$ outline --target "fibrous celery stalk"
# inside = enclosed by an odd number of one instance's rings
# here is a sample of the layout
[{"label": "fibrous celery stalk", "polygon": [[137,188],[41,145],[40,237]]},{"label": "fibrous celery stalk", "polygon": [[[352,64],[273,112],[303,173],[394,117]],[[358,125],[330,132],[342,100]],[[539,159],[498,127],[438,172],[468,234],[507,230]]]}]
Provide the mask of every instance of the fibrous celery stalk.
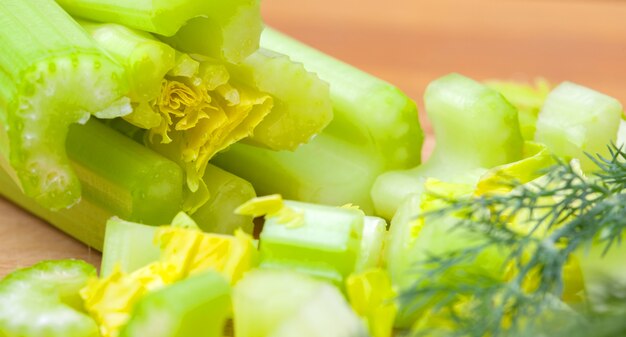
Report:
[{"label": "fibrous celery stalk", "polygon": [[234,62],[239,62],[258,48],[262,25],[260,13],[260,5],[258,0],[231,0],[227,1],[213,0],[200,1],[194,0],[160,0],[138,1],[116,0],[57,0],[59,4],[72,15],[98,22],[118,23],[133,28],[161,35],[167,41],[178,49],[187,52],[197,53]]},{"label": "fibrous celery stalk", "polygon": [[7,52],[0,53],[0,136],[1,154],[7,158],[14,173],[10,173],[12,177],[17,178],[19,187],[28,195],[47,208],[58,209],[70,206],[79,200],[81,191],[78,179],[69,164],[64,145],[69,125],[78,122],[83,123],[93,114],[99,117],[108,118],[123,116],[131,111],[126,97],[127,87],[123,77],[123,69],[101,51],[77,23],[52,0],[36,0],[32,1],[8,0],[0,2],[0,44]]}]

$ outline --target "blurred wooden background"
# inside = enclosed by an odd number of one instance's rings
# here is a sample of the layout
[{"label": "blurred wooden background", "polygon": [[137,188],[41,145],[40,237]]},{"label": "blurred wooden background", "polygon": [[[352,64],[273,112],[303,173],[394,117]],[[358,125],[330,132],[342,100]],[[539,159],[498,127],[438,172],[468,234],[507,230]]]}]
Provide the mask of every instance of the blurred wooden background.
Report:
[{"label": "blurred wooden background", "polygon": [[[421,95],[428,82],[449,72],[458,72],[479,80],[493,78],[529,81],[540,76],[556,83],[565,80],[577,82],[613,96],[626,104],[626,1],[524,0],[279,0],[263,0],[263,12],[267,24],[293,36],[329,54],[354,65],[397,85],[421,105]],[[28,265],[40,260],[70,257],[82,258],[97,264],[100,258],[99,254],[0,198],[0,277],[15,268]],[[427,146],[432,146],[432,139],[428,139]]]}]

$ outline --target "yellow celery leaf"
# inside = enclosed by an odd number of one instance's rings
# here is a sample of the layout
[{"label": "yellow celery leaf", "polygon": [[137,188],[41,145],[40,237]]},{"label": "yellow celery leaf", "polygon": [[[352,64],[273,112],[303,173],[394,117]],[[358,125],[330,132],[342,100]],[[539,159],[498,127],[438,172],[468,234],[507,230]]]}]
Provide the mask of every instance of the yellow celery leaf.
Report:
[{"label": "yellow celery leaf", "polygon": [[345,204],[339,207],[342,208],[349,209],[360,210],[360,206],[352,204],[353,203],[349,203]]},{"label": "yellow celery leaf", "polygon": [[372,269],[356,274],[351,274],[346,281],[346,289],[350,304],[356,313],[365,320],[367,324],[372,337],[388,337],[392,335],[393,325],[397,311],[397,307],[394,301],[396,294],[392,287],[388,273],[383,269],[377,268]]},{"label": "yellow celery leaf", "polygon": [[221,273],[233,283],[240,279],[243,273],[253,267],[256,263],[256,250],[252,237],[240,230],[236,231],[234,236],[200,232],[200,230],[193,230],[171,227],[161,227],[154,236],[162,250],[162,260],[176,265],[180,273],[185,277],[210,269]]},{"label": "yellow celery leaf", "polygon": [[277,223],[282,224],[290,228],[301,227],[304,223],[304,214],[295,210],[292,208],[285,205],[281,195],[277,194],[253,198],[236,209],[235,213],[242,215],[246,215],[254,217],[265,216],[268,218],[276,218]]},{"label": "yellow celery leaf", "polygon": [[194,227],[195,223],[184,213],[179,213],[173,221],[173,225],[158,228],[155,234],[155,239],[161,250],[161,255],[159,260],[128,274],[121,272],[117,266],[109,277],[99,279],[93,277],[81,291],[81,296],[84,300],[86,310],[92,315],[99,325],[102,337],[118,337],[120,328],[128,321],[134,304],[149,292],[210,269],[220,273],[234,284],[249,270],[257,265],[257,251],[252,237],[238,229],[233,236],[205,233]]},{"label": "yellow celery leaf", "polygon": [[118,337],[119,329],[128,321],[133,305],[148,292],[172,283],[179,279],[178,275],[173,271],[173,265],[165,263],[155,263],[144,267],[130,274],[121,273],[119,266],[114,269],[110,276],[102,279],[94,278],[89,280],[86,286],[81,290],[80,294],[84,301],[85,309],[98,323],[102,337]]},{"label": "yellow celery leaf", "polygon": [[524,143],[523,152],[523,156],[521,160],[496,167],[486,172],[479,180],[475,193],[478,196],[488,194],[499,194],[511,192],[516,184],[523,184],[531,181],[543,175],[542,171],[554,163],[554,160],[545,145],[528,141]]},{"label": "yellow celery leaf", "polygon": [[274,214],[278,212],[284,205],[284,203],[281,194],[273,194],[271,195],[256,197],[246,202],[235,209],[234,213],[241,215],[245,215],[254,217],[258,217],[263,216],[267,214]]}]

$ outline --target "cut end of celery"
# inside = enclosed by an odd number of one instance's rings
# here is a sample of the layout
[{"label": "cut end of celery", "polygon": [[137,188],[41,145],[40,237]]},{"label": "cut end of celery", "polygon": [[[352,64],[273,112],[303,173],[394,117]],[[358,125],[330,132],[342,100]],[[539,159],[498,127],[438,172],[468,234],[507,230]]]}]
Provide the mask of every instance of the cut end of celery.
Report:
[{"label": "cut end of celery", "polygon": [[69,125],[73,123],[84,123],[92,113],[106,117],[117,117],[131,112],[128,101],[120,98],[124,89],[118,76],[118,68],[104,57],[82,55],[61,57],[37,64],[26,76],[21,84],[20,95],[16,100],[14,113],[9,118],[10,162],[15,169],[20,180],[24,192],[48,208],[55,209],[71,206],[79,200],[81,192],[77,177],[68,164],[65,148],[65,140]]},{"label": "cut end of celery", "polygon": [[316,74],[307,71],[302,64],[293,62],[287,56],[267,50],[261,49],[246,59],[243,64],[239,67],[247,81],[261,91],[271,94],[275,101],[272,111],[255,129],[254,135],[249,139],[251,143],[269,148],[273,150],[294,150],[300,145],[307,142],[329,124],[333,115],[332,103],[330,97],[329,85],[318,78]]},{"label": "cut end of celery", "polygon": [[606,156],[610,153],[607,144],[616,142],[619,127],[623,111],[621,105],[616,99],[582,86],[569,82],[564,82],[555,88],[549,95],[539,115],[535,140],[544,144],[555,154],[566,159],[578,158],[584,170],[591,170],[596,166],[586,154],[593,156],[600,155]]}]

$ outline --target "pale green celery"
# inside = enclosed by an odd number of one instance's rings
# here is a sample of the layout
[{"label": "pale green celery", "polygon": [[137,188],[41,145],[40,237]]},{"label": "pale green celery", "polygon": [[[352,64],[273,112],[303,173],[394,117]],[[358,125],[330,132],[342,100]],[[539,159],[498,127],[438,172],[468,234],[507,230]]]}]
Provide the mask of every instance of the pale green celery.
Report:
[{"label": "pale green celery", "polygon": [[259,195],[282,194],[285,198],[329,205],[338,206],[350,203],[360,206],[366,213],[372,213],[373,206],[368,193],[375,179],[384,169],[379,161],[360,150],[351,143],[323,132],[308,143],[301,146],[295,151],[273,151],[243,144],[234,144],[227,150],[214,157],[212,163],[252,183]]},{"label": "pale green celery", "polygon": [[436,140],[436,146],[429,160],[422,165],[409,170],[388,172],[377,178],[371,193],[377,214],[390,219],[400,204],[411,194],[422,191],[424,180],[429,177],[451,182],[475,184],[482,173],[490,168],[520,159],[522,155],[523,141],[519,128],[517,110],[497,92],[479,83],[458,74],[450,74],[431,82],[427,88],[424,97],[425,105]]},{"label": "pale green celery", "polygon": [[87,283],[88,279],[96,275],[96,268],[86,262],[75,260],[61,260],[59,261],[44,261],[33,266],[15,271],[0,281],[0,336],[7,337],[95,337],[99,336],[98,328],[96,322],[84,312],[82,301],[79,296],[79,290]]},{"label": "pale green celery", "polygon": [[287,55],[294,61],[303,63],[306,69],[315,73],[323,80],[330,84],[330,92],[334,110],[334,118],[324,132],[347,141],[376,159],[385,170],[409,168],[419,164],[423,137],[423,133],[419,124],[416,105],[399,90],[390,84],[290,38],[274,30],[266,28],[261,36],[261,47]]},{"label": "pale green celery", "polygon": [[539,115],[535,140],[546,145],[555,155],[568,159],[576,158],[580,160],[582,168],[586,171],[594,169],[596,166],[586,154],[594,156],[598,155],[609,156],[609,149],[607,144],[615,143],[623,111],[621,104],[613,98],[588,88],[569,82],[564,82],[555,88],[549,95]]},{"label": "pale green celery", "polygon": [[505,81],[491,80],[484,82],[487,86],[499,92],[513,105],[518,109],[518,115],[521,133],[525,141],[533,141],[536,129],[536,122],[540,111],[551,89],[550,85],[545,79],[537,79],[533,85],[524,84],[515,82]]},{"label": "pale green celery", "polygon": [[[283,206],[289,209],[293,217],[286,217],[270,214],[265,217],[265,222],[260,238],[261,267],[275,269],[294,269],[341,285],[344,278],[354,271],[359,257],[363,232],[364,214],[360,210],[317,205],[291,201],[285,201]],[[299,217],[299,221],[290,224],[294,217]]]},{"label": "pale green celery", "polygon": [[171,47],[159,41],[148,33],[131,29],[121,25],[108,23],[103,24],[84,21],[80,21],[81,26],[87,30],[97,43],[120,63],[125,69],[126,78],[130,86],[129,97],[134,102],[145,102],[156,99],[160,95],[163,77],[176,65],[176,51]]},{"label": "pale green celery", "polygon": [[377,217],[365,216],[364,220],[362,238],[359,256],[355,268],[355,272],[360,272],[380,266],[382,259],[382,254],[384,243],[387,237],[387,224],[385,220]]},{"label": "pale green celery", "polygon": [[319,79],[316,74],[306,71],[302,64],[291,61],[288,56],[264,49],[260,49],[244,60],[241,64],[231,67],[230,71],[233,76],[249,85],[269,94],[274,98],[274,106],[268,116],[256,127],[252,136],[244,141],[274,150],[295,150],[298,146],[307,142],[331,122],[333,114],[328,84]]},{"label": "pale green celery", "polygon": [[240,228],[249,233],[253,233],[253,217],[235,214],[234,210],[242,204],[256,196],[253,186],[247,181],[221,169],[213,165],[208,165],[203,179],[206,183],[211,198],[191,215],[201,229],[206,232],[226,234],[234,234],[235,230]]},{"label": "pale green celery", "polygon": [[256,270],[248,273],[235,287],[233,296],[234,328],[238,337],[290,337],[294,336],[311,337],[364,337],[368,335],[363,323],[351,309],[342,295],[335,287],[293,271],[280,271]]},{"label": "pale green celery", "polygon": [[121,24],[128,27],[162,35],[164,39],[178,49],[183,51],[202,54],[238,63],[258,48],[260,35],[263,27],[260,12],[260,4],[258,0],[231,0],[227,1],[217,0],[165,0],[143,1],[113,0],[56,0],[60,5],[72,15],[94,21]]},{"label": "pale green celery", "polygon": [[77,177],[70,166],[64,146],[69,125],[75,123],[83,123],[93,114],[99,117],[108,118],[119,117],[131,111],[128,98],[123,97],[127,91],[122,68],[102,52],[78,24],[52,0],[23,1],[19,0],[5,0],[0,3],[0,39],[6,52],[0,53],[0,129],[3,148],[0,152],[9,158],[10,166],[15,172],[9,175],[20,178],[18,183],[25,193],[47,208],[59,209],[74,205],[81,197],[81,188]]},{"label": "pale green celery", "polygon": [[231,290],[228,281],[221,275],[214,271],[208,271],[188,278],[148,294],[135,304],[129,321],[121,330],[120,337],[190,337],[222,337],[226,320],[231,310]]},{"label": "pale green celery", "polygon": [[114,217],[107,221],[104,242],[103,254],[100,271],[100,277],[108,277],[116,268],[125,273],[130,273],[150,263],[158,260],[160,256],[160,249],[154,242],[154,237],[158,227],[145,225],[127,221]]},{"label": "pale green celery", "polygon": [[180,210],[182,202],[183,176],[180,167],[174,163],[93,119],[84,125],[73,125],[68,134],[67,149],[73,167],[76,172],[83,187],[83,195],[81,201],[72,208],[56,211],[51,211],[39,205],[33,200],[22,193],[5,172],[0,172],[0,193],[14,202],[83,242],[99,250],[103,247],[105,224],[110,217],[115,215],[128,220],[153,225],[166,224]]},{"label": "pale green celery", "polygon": [[219,166],[251,182],[260,194],[281,193],[285,198],[332,205],[351,203],[358,205],[368,214],[373,214],[373,206],[369,192],[377,176],[387,170],[408,168],[419,164],[423,134],[418,121],[416,105],[397,89],[389,84],[276,32],[266,29],[262,37],[262,47],[288,56],[296,62],[301,62],[308,71],[314,72],[323,80],[329,83],[334,118],[324,131],[292,152],[283,151],[275,152],[249,146],[237,144],[215,158],[214,162]]}]

